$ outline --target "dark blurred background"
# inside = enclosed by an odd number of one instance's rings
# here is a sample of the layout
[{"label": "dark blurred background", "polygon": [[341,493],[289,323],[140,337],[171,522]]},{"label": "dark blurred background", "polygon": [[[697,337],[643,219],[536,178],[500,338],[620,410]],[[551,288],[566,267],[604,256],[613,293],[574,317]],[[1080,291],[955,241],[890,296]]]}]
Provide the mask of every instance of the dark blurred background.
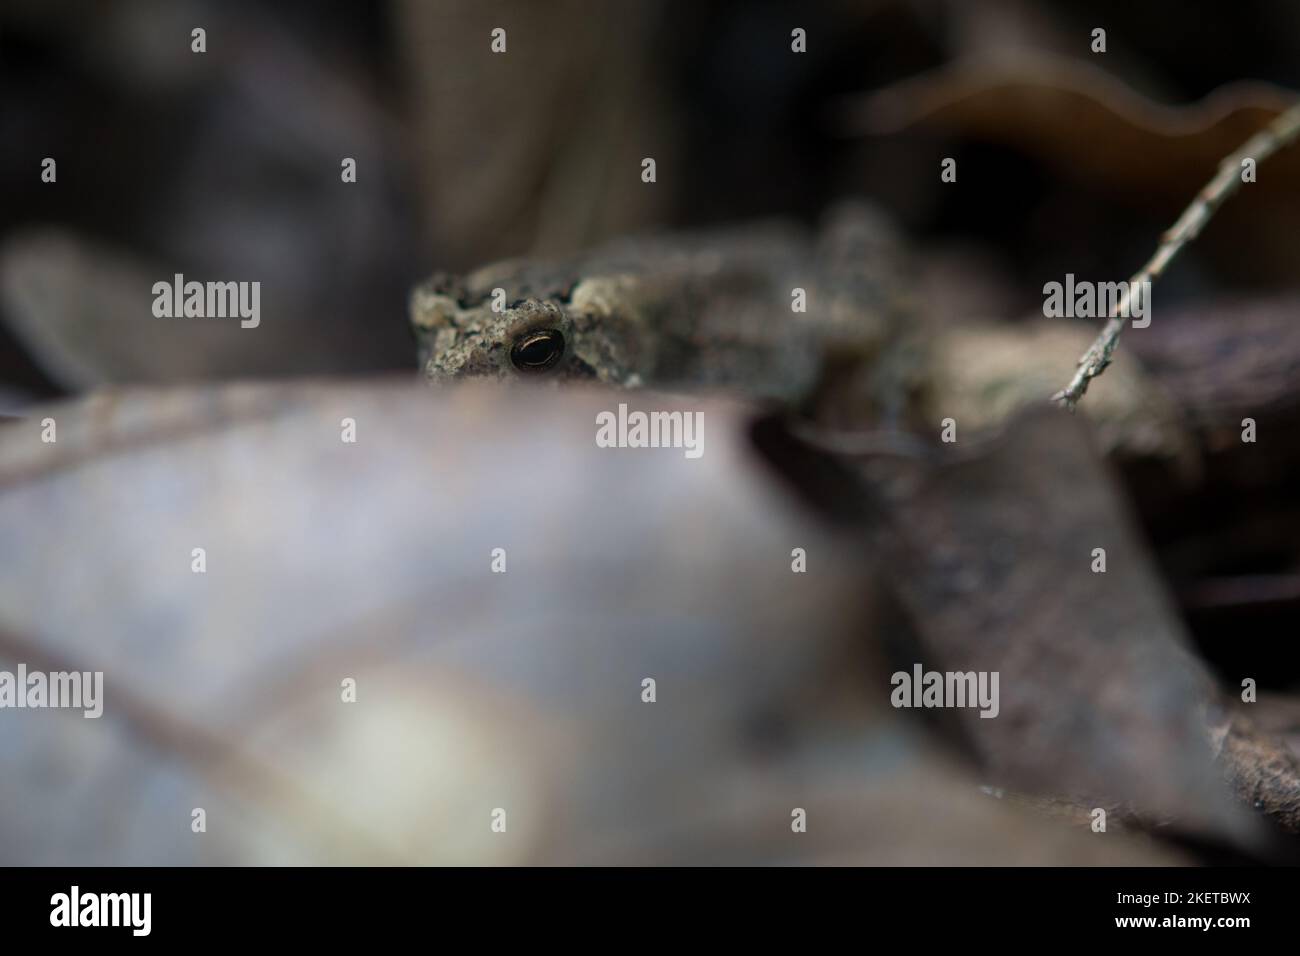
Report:
[{"label": "dark blurred background", "polygon": [[[433,268],[464,269],[504,255],[562,252],[630,231],[783,215],[812,221],[836,196],[869,195],[891,209],[930,256],[965,247],[968,270],[1001,281],[1014,309],[1032,308],[1044,274],[1129,274],[1202,176],[1216,137],[1155,172],[1105,126],[1114,91],[1094,77],[1096,109],[1053,92],[1057,66],[1103,71],[1130,94],[1160,105],[1193,102],[1232,82],[1250,78],[1293,87],[1300,81],[1300,6],[1265,2],[1236,3],[1211,16],[1176,2],[932,2],[718,3],[671,0],[619,3],[440,0],[368,3],[10,0],[0,12],[0,170],[6,269],[2,382],[12,396],[50,396],[107,380],[351,372],[412,367],[404,316],[407,288]],[[136,272],[261,278],[267,324],[253,337],[218,329],[200,361],[185,340],[140,342],[136,362],[101,363],[76,351],[88,325],[105,321],[102,287]],[[1220,236],[1167,278],[1161,295],[1284,281],[1293,256],[1236,231]],[[974,104],[929,119],[924,96],[904,107],[910,121],[883,134],[858,121],[857,98],[951,63],[981,64],[943,95]],[[1017,129],[989,120],[979,98],[981,69],[991,83],[1012,70],[1022,91],[1001,110]],[[959,160],[959,188],[943,188],[936,172],[942,155]],[[656,157],[659,182],[647,189],[638,176],[642,156]],[[43,156],[57,158],[58,182],[42,187],[38,174]],[[491,54],[488,35],[496,25],[507,29],[507,55]],[[358,182],[340,183],[341,158],[358,160]],[[808,53],[790,53],[790,30],[807,30]],[[1107,29],[1107,53],[1090,52],[1090,30]],[[207,53],[190,52],[190,29],[207,31]]]}]

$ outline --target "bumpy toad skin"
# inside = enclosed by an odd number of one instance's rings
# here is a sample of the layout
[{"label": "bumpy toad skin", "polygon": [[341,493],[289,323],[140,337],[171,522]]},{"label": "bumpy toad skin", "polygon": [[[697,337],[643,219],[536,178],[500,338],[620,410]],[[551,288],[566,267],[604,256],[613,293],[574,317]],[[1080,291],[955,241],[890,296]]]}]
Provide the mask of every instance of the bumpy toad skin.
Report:
[{"label": "bumpy toad skin", "polygon": [[[410,315],[424,372],[435,383],[470,377],[566,381],[591,380],[622,387],[707,388],[787,401],[804,401],[825,383],[829,368],[841,379],[845,369],[865,364],[896,336],[906,309],[899,292],[907,287],[901,247],[887,222],[871,208],[853,203],[833,210],[817,237],[788,224],[770,223],[726,231],[618,241],[562,261],[514,260],[493,264],[463,277],[437,275],[414,290]],[[806,291],[806,312],[792,311],[793,289]]]}]

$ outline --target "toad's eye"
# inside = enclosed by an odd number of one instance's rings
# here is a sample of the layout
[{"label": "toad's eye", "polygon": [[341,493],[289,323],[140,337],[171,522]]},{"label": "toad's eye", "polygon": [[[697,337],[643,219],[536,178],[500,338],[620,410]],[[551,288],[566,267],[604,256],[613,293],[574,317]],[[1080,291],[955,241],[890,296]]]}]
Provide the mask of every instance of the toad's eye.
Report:
[{"label": "toad's eye", "polygon": [[518,338],[510,351],[510,357],[514,366],[522,372],[541,372],[553,367],[563,355],[565,347],[564,338],[561,332],[551,329],[544,329],[526,333]]}]

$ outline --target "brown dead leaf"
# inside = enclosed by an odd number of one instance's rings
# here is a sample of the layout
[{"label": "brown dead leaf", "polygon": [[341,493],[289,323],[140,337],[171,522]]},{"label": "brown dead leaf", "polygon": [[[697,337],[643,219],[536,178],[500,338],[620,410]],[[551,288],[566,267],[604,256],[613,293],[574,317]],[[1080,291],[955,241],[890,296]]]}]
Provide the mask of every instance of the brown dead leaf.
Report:
[{"label": "brown dead leaf", "polygon": [[[1294,101],[1296,93],[1256,81],[1226,85],[1195,104],[1169,105],[1152,101],[1095,65],[1069,57],[1023,54],[1000,58],[972,57],[848,101],[843,111],[846,130],[855,135],[894,136],[910,130],[997,143],[1038,159],[1068,181],[1084,183],[1170,222],[1212,176],[1222,161]],[[1257,171],[1258,180],[1225,204],[1197,244],[1221,264],[1247,270],[1253,279],[1285,280],[1300,271],[1300,252],[1291,240],[1300,219],[1300,152],[1294,149],[1275,155]],[[1240,249],[1248,242],[1252,254],[1243,260]]]},{"label": "brown dead leaf", "polygon": [[[1126,805],[1150,820],[1176,820],[1181,827],[1250,842],[1251,829],[1218,780],[1208,738],[1207,713],[1213,699],[1213,681],[1193,654],[1119,496],[1081,421],[1061,410],[1047,410],[1012,420],[998,442],[930,475],[920,490],[896,496],[883,564],[915,622],[926,667],[939,670],[1000,672],[1002,707],[994,720],[961,711],[960,729],[999,785],[1057,796],[1090,806]],[[1105,548],[1106,573],[1093,573],[1094,548]]]}]

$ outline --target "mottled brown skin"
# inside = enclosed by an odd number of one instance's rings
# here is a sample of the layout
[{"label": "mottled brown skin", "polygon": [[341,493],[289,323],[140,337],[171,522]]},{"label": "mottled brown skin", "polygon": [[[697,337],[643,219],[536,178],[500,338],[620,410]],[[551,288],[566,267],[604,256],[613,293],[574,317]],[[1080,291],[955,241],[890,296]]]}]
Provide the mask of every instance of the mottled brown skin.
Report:
[{"label": "mottled brown skin", "polygon": [[[437,275],[413,292],[411,316],[424,374],[435,383],[476,376],[510,379],[590,380],[617,386],[720,390],[796,404],[815,400],[829,380],[858,379],[899,331],[906,310],[899,291],[906,287],[901,247],[885,220],[867,206],[849,203],[834,210],[817,236],[783,223],[762,223],[746,228],[619,241],[562,261],[513,260],[491,265],[463,277]],[[516,349],[541,334],[549,334],[548,343],[562,340],[562,354],[540,372],[518,362]],[[806,312],[792,311],[793,289],[806,290]]]}]

